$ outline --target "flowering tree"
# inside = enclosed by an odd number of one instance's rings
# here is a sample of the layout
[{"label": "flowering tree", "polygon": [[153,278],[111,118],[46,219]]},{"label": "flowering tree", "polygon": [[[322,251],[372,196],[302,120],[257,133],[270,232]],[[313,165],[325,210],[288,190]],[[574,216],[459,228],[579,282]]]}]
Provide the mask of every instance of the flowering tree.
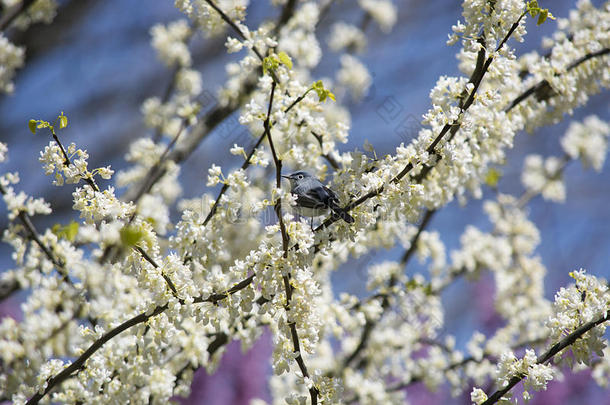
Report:
[{"label": "flowering tree", "polygon": [[[13,248],[14,268],[1,274],[0,299],[27,289],[23,322],[7,317],[0,324],[0,397],[18,403],[58,402],[75,403],[163,403],[188,393],[194,370],[203,367],[213,373],[227,343],[236,339],[247,349],[268,329],[273,337],[273,375],[269,382],[274,403],[404,403],[406,386],[422,380],[430,390],[447,383],[454,393],[470,392],[473,403],[488,404],[510,400],[513,386],[523,383],[525,401],[559,375],[560,366],[590,367],[597,382],[607,386],[610,365],[604,332],[610,317],[610,293],[606,282],[582,270],[569,273],[575,282],[557,292],[552,303],[543,297],[545,267],[535,253],[541,235],[527,216],[527,205],[535,196],[562,201],[565,195],[562,173],[569,161],[579,159],[583,165],[601,171],[607,150],[610,126],[595,116],[571,124],[561,141],[563,157],[528,156],[521,178],[526,191],[517,197],[499,192],[483,206],[493,228],[489,233],[469,226],[461,237],[461,247],[448,258],[440,236],[426,229],[433,215],[454,199],[480,198],[484,187],[495,188],[506,153],[516,135],[559,120],[610,83],[610,2],[598,8],[583,0],[544,45],[549,51],[516,56],[510,43],[525,40],[525,19],[535,18],[540,25],[555,17],[533,0],[464,0],[462,20],[452,27],[449,45],[461,44],[457,54],[463,77],[440,77],[430,94],[431,105],[415,140],[380,158],[368,144],[362,150],[340,153],[335,146],[349,136],[349,114],[336,95],[348,91],[356,98],[364,96],[372,78],[357,56],[367,42],[362,28],[339,21],[333,25],[329,48],[344,54],[334,82],[311,74],[322,56],[315,29],[334,1],[273,0],[279,16],[254,28],[244,24],[248,0],[175,0],[184,19],[151,28],[152,43],[162,61],[175,72],[167,97],[147,99],[142,107],[145,122],[155,135],[134,141],[127,156],[131,166],[114,177],[116,185],[128,190],[120,197],[98,180],[115,176],[110,167],[89,168],[88,153],[63,139],[68,119],[63,113],[54,121],[30,120],[29,130],[50,140],[38,159],[55,185],[70,190],[78,219],[43,230],[35,229],[31,217],[52,214],[51,204],[18,191],[19,175],[10,172],[0,176],[0,186],[10,221],[2,239]],[[495,279],[495,308],[505,323],[489,337],[475,331],[466,349],[456,348],[453,337],[441,334],[444,309],[439,295],[460,277],[475,277],[489,271]],[[205,137],[236,111],[248,133],[230,151],[244,160],[237,170],[209,167],[209,191],[196,199],[180,200],[179,170],[182,163]],[[307,168],[330,183],[356,222],[348,224],[332,214],[314,227],[291,213],[295,200],[280,179],[288,168]],[[191,68],[190,41],[194,35],[226,36],[227,52],[241,55],[227,66],[228,79],[218,94],[218,104],[207,109],[199,72]],[[405,248],[401,260],[372,265],[368,270],[369,296],[334,295],[329,274],[351,258],[397,245]],[[0,28],[53,19],[55,1],[6,1]],[[12,75],[23,63],[23,51],[0,35],[0,90],[13,91]],[[388,31],[396,21],[394,5],[388,0],[358,0],[364,16]],[[427,274],[408,275],[406,270],[414,255],[427,260]],[[175,206],[182,214],[173,224],[168,213]],[[0,143],[0,162],[7,156],[7,146]]]}]

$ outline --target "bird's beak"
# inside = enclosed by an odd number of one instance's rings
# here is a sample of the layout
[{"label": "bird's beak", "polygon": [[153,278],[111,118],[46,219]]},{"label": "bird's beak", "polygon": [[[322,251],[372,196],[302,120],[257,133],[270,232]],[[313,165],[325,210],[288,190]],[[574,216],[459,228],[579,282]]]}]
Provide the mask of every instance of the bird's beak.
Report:
[{"label": "bird's beak", "polygon": [[281,175],[281,177],[285,178],[290,180],[292,178],[289,176]]}]

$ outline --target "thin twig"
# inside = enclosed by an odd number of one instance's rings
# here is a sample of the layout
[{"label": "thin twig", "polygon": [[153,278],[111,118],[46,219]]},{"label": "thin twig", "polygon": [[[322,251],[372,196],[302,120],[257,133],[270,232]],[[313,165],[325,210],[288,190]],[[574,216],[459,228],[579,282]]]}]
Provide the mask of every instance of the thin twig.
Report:
[{"label": "thin twig", "polygon": [[[149,169],[144,181],[136,194],[131,201],[135,204],[147,193],[151,190],[154,184],[166,173],[166,169],[162,167],[164,161],[171,150],[183,133],[185,132],[187,119],[186,118],[181,121],[179,129],[176,134],[168,144],[154,165]],[[130,219],[129,223],[131,223],[136,215],[135,210]]]},{"label": "thin twig", "polygon": [[400,263],[402,267],[405,267],[414,253],[417,247],[417,244],[422,233],[426,228],[430,222],[432,218],[437,211],[433,209],[426,209],[424,213],[423,218],[418,228],[416,233],[410,243],[409,248],[405,252],[401,258]]},{"label": "thin twig", "polygon": [[[236,111],[240,103],[236,103],[236,105],[218,106],[214,109],[206,114],[206,118],[202,122],[200,129],[189,134],[189,144],[181,150],[174,150],[166,155],[167,160],[171,160],[177,163],[184,161],[195,151],[197,147],[219,124]],[[239,100],[244,99],[245,95],[250,93],[255,88],[256,82],[256,77],[251,77],[245,82],[240,95],[236,97]],[[147,187],[148,191],[165,174],[165,170],[160,170],[154,173],[150,169],[146,177],[153,177]],[[136,198],[136,194],[129,190],[123,196],[124,199],[130,201]],[[288,21],[281,18],[276,25],[278,31]],[[291,4],[287,3],[284,7],[288,8]],[[171,91],[171,85],[166,91]],[[286,11],[286,15],[291,14]],[[282,15],[285,15],[283,10]]]},{"label": "thin twig", "polygon": [[[160,266],[156,263],[156,261],[145,252],[142,248],[138,246],[133,246],[134,250],[138,251],[142,257],[152,265],[155,269],[159,269]],[[166,275],[162,270],[161,272],[162,276],[173,293],[173,295],[177,297],[177,290],[175,286],[170,277]]]},{"label": "thin twig", "polygon": [[[49,247],[44,244],[29,215],[24,211],[19,211],[17,216],[25,228],[30,237],[39,247],[56,268],[58,272],[62,277],[62,279],[73,286],[71,280],[69,279],[68,272],[63,261],[54,254]],[[1,183],[0,186],[0,193],[4,195],[8,192]]]},{"label": "thin twig", "polygon": [[[322,153],[322,155],[333,168],[333,169],[338,170],[340,169],[340,166],[337,160],[330,154],[326,154]],[[322,136],[318,134],[314,131],[309,132],[315,137],[318,142],[319,145],[321,150],[323,150]]]},{"label": "thin twig", "polygon": [[[221,17],[243,40],[248,40],[248,39],[235,22],[232,21],[213,1],[209,0],[204,0],[217,12],[218,12]],[[264,58],[263,54],[259,51],[255,45],[252,45],[252,51],[254,52],[261,62],[263,62]],[[269,73],[274,82],[279,83],[279,80],[274,72],[270,71]]]},{"label": "thin twig", "polygon": [[[485,360],[494,360],[494,355],[485,351],[480,357],[470,356],[465,358],[460,361],[456,361],[446,366],[441,372],[446,372],[464,367],[465,366],[470,363],[479,363]],[[421,375],[414,375],[407,381],[403,381],[387,388],[387,391],[399,391],[404,389],[417,382],[423,381],[425,376]],[[511,350],[517,350],[539,344],[543,343],[547,339],[541,338],[529,340],[530,341],[521,342],[511,346]]]}]

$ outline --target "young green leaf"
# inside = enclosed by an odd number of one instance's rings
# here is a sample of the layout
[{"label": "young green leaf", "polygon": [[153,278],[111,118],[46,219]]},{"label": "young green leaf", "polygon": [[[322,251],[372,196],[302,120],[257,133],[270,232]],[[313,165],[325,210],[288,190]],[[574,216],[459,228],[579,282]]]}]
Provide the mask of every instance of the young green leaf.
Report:
[{"label": "young green leaf", "polygon": [[79,225],[76,221],[71,221],[68,225],[62,226],[59,224],[55,224],[50,230],[59,238],[64,238],[72,243],[78,233]]},{"label": "young green leaf", "polygon": [[279,66],[279,60],[276,55],[271,55],[269,56],[264,58],[262,63],[263,73],[266,74],[270,71],[272,71],[278,68]]},{"label": "young green leaf", "polygon": [[541,9],[540,12],[539,17],[538,15],[537,25],[541,25],[543,23],[548,19],[550,19],[554,20],[555,18],[549,11],[548,9]]},{"label": "young green leaf", "polygon": [[60,116],[58,117],[59,119],[59,128],[62,129],[66,127],[67,127],[68,123],[68,119],[62,112]]},{"label": "young green leaf", "polygon": [[327,98],[329,98],[334,101],[335,101],[335,95],[331,92],[329,90],[325,89],[323,84],[321,80],[317,80],[319,81],[314,82],[311,88],[317,93],[320,102],[325,102]]},{"label": "young green leaf", "polygon": [[143,232],[140,228],[133,226],[124,226],[120,231],[120,235],[122,243],[127,246],[133,246],[139,242],[143,237]]},{"label": "young green leaf", "polygon": [[291,58],[283,51],[278,53],[279,61],[287,67],[289,68],[287,69],[292,69],[292,65],[293,66]]},{"label": "young green leaf", "polygon": [[37,123],[37,121],[32,119],[30,119],[28,123],[28,127],[30,131],[34,134],[36,133]]},{"label": "young green leaf", "polygon": [[502,173],[498,170],[494,168],[490,168],[487,173],[485,179],[485,183],[489,186],[493,188],[497,187],[498,182],[502,176]]}]

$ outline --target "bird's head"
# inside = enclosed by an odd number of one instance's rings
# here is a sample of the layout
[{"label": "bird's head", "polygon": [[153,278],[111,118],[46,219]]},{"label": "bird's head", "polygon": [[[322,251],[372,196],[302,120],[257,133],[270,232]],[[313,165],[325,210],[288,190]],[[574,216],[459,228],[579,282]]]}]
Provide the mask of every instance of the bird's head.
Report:
[{"label": "bird's head", "polygon": [[304,171],[297,171],[285,176],[283,175],[281,176],[287,179],[293,184],[298,181],[303,180],[307,178],[311,178],[312,176],[308,172]]}]

